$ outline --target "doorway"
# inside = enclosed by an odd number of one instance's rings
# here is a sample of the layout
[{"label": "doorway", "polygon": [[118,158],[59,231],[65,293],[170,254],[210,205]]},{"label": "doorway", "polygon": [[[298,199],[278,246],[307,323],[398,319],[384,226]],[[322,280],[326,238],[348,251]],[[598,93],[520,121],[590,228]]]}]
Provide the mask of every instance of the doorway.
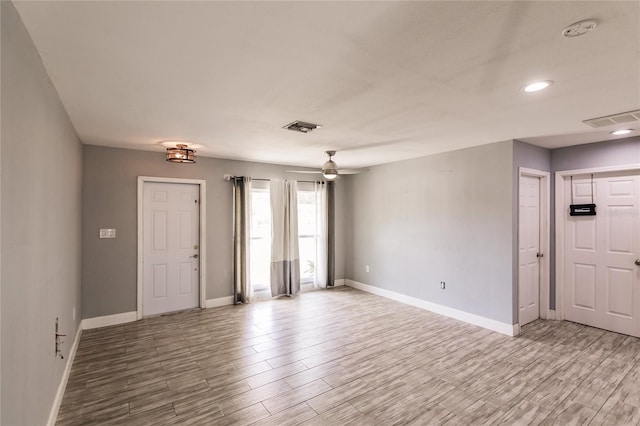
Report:
[{"label": "doorway", "polygon": [[520,327],[539,318],[548,318],[549,302],[548,282],[549,222],[549,173],[533,169],[519,168],[518,200],[518,323]]},{"label": "doorway", "polygon": [[138,303],[137,318],[205,306],[205,276],[204,272],[205,240],[204,224],[205,210],[205,182],[198,180],[138,177]]},{"label": "doorway", "polygon": [[[559,245],[559,265],[557,269],[558,295],[562,301],[562,318],[568,320],[624,334],[640,337],[640,169],[612,171],[583,171],[563,172],[558,187],[563,199],[557,205],[557,222],[560,226],[557,232],[562,241]],[[569,212],[569,204],[595,204],[595,215],[571,216]]]}]

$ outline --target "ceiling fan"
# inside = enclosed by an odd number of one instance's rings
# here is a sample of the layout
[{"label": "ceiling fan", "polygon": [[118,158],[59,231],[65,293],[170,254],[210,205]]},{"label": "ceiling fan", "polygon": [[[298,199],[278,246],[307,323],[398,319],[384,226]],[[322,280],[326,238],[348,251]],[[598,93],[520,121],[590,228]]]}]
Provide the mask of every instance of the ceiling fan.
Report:
[{"label": "ceiling fan", "polygon": [[325,153],[330,159],[324,163],[321,170],[317,171],[301,170],[287,170],[287,172],[299,173],[322,174],[326,180],[333,180],[337,179],[339,175],[356,174],[360,173],[368,169],[339,169],[336,163],[331,158],[336,155],[336,151],[325,151]]}]

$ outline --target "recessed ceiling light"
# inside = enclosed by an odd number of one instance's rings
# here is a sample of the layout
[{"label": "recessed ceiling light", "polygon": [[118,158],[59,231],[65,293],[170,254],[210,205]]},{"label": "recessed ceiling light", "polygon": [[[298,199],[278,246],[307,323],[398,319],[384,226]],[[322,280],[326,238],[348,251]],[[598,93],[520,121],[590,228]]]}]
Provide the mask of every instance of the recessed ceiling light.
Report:
[{"label": "recessed ceiling light", "polygon": [[620,135],[625,135],[630,133],[633,131],[630,129],[618,129],[620,130],[611,131],[610,133],[617,136]]},{"label": "recessed ceiling light", "polygon": [[553,82],[549,80],[544,80],[546,81],[539,81],[530,83],[522,87],[523,92],[534,92],[542,90],[550,86]]}]

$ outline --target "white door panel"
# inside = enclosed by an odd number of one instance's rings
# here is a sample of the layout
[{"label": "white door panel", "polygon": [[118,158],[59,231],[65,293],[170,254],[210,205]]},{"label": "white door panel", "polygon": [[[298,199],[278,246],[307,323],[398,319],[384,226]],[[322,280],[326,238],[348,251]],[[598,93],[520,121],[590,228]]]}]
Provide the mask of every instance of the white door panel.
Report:
[{"label": "white door panel", "polygon": [[[591,184],[591,176],[573,176],[573,204],[595,203],[597,215],[593,216],[570,216],[568,206],[565,206],[565,297],[564,307],[566,319],[609,330],[640,337],[640,268],[633,263],[640,255],[640,174],[631,172],[595,175]],[[571,179],[566,179],[565,184],[565,200],[571,200]],[[593,199],[591,192],[593,186]]]},{"label": "white door panel", "polygon": [[199,185],[187,184],[144,182],[143,205],[143,315],[150,315],[197,307],[199,303],[199,262],[197,254],[199,253]]},{"label": "white door panel", "polygon": [[519,245],[519,273],[518,277],[519,311],[519,322],[520,326],[524,325],[539,318],[540,312],[539,304],[540,284],[540,263],[538,255],[540,251],[540,188],[540,177],[520,176],[519,191],[519,231],[518,235]]}]

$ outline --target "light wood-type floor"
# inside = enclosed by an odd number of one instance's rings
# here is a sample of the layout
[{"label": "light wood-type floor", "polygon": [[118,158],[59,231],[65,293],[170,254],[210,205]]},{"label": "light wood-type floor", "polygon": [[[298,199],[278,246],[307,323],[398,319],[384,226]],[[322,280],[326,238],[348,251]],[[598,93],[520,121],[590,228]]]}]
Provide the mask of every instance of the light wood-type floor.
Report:
[{"label": "light wood-type floor", "polygon": [[556,424],[563,425],[638,424],[640,417],[640,339],[566,322],[537,321],[527,326],[515,339],[350,288],[308,292],[294,299],[284,299],[168,315],[127,324],[83,332],[59,416],[57,425],[192,425],[307,425]]}]

